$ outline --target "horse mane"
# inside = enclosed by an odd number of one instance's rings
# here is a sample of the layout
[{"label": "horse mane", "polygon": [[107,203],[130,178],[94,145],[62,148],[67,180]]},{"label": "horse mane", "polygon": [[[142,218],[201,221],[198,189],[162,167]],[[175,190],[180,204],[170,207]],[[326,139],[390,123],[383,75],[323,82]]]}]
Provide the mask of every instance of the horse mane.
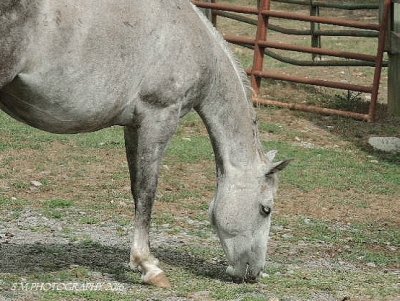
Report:
[{"label": "horse mane", "polygon": [[212,24],[205,15],[201,12],[199,8],[192,4],[193,9],[195,10],[199,17],[206,27],[211,35],[216,38],[215,39],[220,47],[221,46],[224,52],[227,56],[234,69],[237,76],[240,82],[248,104],[248,108],[253,122],[253,130],[254,142],[259,153],[261,157],[265,157],[262,145],[259,138],[258,121],[251,97],[253,90],[251,87],[249,79],[245,71],[241,66],[239,61],[235,55],[232,52],[228,44],[221,34]]},{"label": "horse mane", "polygon": [[222,35],[212,24],[202,12],[196,6],[192,4],[193,8],[199,16],[211,35],[216,38],[216,40],[221,47],[231,63],[234,69],[236,74],[242,85],[243,90],[247,100],[251,105],[250,97],[252,93],[252,89],[247,74],[241,66],[239,61],[235,55],[232,52],[228,44],[225,40]]}]

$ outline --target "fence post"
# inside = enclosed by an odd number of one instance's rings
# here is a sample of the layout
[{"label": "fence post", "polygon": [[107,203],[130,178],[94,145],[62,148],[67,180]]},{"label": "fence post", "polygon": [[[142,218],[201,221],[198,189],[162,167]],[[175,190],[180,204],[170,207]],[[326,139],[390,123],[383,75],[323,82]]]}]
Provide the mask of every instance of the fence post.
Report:
[{"label": "fence post", "polygon": [[388,77],[388,110],[389,114],[396,116],[400,116],[400,51],[400,0],[393,0],[391,14],[390,23],[390,27],[388,31],[389,39],[389,43],[388,56],[389,60]]},{"label": "fence post", "polygon": [[[203,12],[206,16],[212,23],[215,27],[216,25],[216,17],[217,17],[215,13],[210,9],[202,9]],[[215,0],[208,0],[205,2],[214,3],[215,3]]]},{"label": "fence post", "polygon": [[260,45],[260,42],[266,41],[267,37],[267,33],[269,22],[269,17],[262,14],[262,10],[270,10],[271,0],[262,0],[257,3],[258,7],[258,16],[257,25],[256,40],[254,46],[254,51],[253,64],[251,78],[251,86],[253,90],[254,95],[259,95],[261,86],[261,77],[256,75],[255,72],[262,72],[263,70],[264,59],[265,51],[265,46]]},{"label": "fence post", "polygon": [[[321,48],[322,47],[321,42],[321,36],[314,33],[318,30],[320,30],[320,24],[318,23],[312,22],[310,23],[311,27],[310,29],[311,31],[311,47]],[[310,15],[313,16],[319,16],[320,13],[318,4],[313,3],[313,0],[310,0]],[[312,60],[314,61],[317,59],[321,60],[321,55],[316,54],[312,54]]]}]

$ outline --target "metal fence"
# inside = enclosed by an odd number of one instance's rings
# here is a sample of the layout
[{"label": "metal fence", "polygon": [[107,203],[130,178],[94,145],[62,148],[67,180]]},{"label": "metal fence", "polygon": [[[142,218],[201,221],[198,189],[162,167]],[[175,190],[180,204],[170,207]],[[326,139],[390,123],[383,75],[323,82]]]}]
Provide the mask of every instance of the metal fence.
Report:
[{"label": "metal fence", "polygon": [[[300,14],[271,10],[271,0],[259,0],[257,7],[247,7],[212,1],[205,2],[193,1],[198,7],[212,10],[212,18],[215,23],[217,16],[223,16],[257,26],[256,38],[228,35],[223,36],[228,42],[254,49],[253,67],[246,71],[251,78],[252,87],[255,93],[253,99],[256,103],[273,105],[306,111],[344,116],[367,121],[375,121],[378,92],[382,66],[384,65],[383,59],[388,19],[392,0],[385,0],[380,24],[375,24],[345,19],[319,16],[319,7],[353,9],[377,9],[376,5],[367,4],[351,5],[342,5],[310,0],[274,0],[277,2],[310,6],[310,15]],[[371,100],[368,113],[360,113],[319,107],[315,106],[262,99],[260,95],[260,85],[263,78],[288,81],[292,82],[367,93],[371,93]],[[375,70],[372,85],[366,86],[316,79],[312,79],[281,74],[264,70],[264,54],[276,59],[296,65],[307,66],[374,66]],[[325,35],[373,37],[378,39],[377,55],[371,55],[327,49],[321,47],[320,37]],[[311,47],[302,47],[284,43],[268,41],[268,30],[273,30],[289,34],[313,35]],[[276,18],[303,21],[311,24],[310,30],[303,31],[287,29],[269,24],[270,18]],[[271,49],[287,50],[313,54],[314,61],[300,61],[280,56]],[[319,24],[329,24],[352,28],[349,30],[336,30],[324,31],[319,29]],[[352,60],[353,61],[319,61],[314,58],[320,55],[325,55]],[[248,17],[246,15],[257,15],[257,20]]]}]

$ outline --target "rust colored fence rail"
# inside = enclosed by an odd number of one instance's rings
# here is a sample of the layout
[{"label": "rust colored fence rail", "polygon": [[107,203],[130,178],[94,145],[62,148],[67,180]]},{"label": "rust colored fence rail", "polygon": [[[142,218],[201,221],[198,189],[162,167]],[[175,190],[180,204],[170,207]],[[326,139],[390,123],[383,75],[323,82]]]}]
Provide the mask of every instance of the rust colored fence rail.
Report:
[{"label": "rust colored fence rail", "polygon": [[[367,3],[363,4],[359,3],[328,3],[330,2],[312,0],[312,5],[321,7],[330,8],[342,9],[349,10],[372,9],[376,9],[380,6],[377,4],[371,4]],[[275,0],[273,1],[278,2],[290,4],[296,4],[300,5],[309,6],[310,4],[310,0]]]},{"label": "rust colored fence rail", "polygon": [[[314,33],[319,36],[348,36],[369,37],[378,37],[378,33],[375,31],[346,30],[345,30],[315,30]],[[249,24],[257,25],[257,21],[251,18],[238,14],[230,13],[223,11],[215,11],[214,14],[220,16],[228,18]],[[274,25],[269,25],[271,30],[286,34],[299,35],[311,35],[311,30],[287,29],[280,26]]]},{"label": "rust colored fence rail", "polygon": [[[242,14],[257,15],[257,32],[255,38],[243,37],[228,35],[223,36],[229,42],[253,48],[254,50],[253,67],[247,73],[251,79],[251,84],[254,91],[253,99],[254,103],[271,105],[312,112],[333,115],[338,115],[371,122],[375,121],[379,86],[381,75],[388,19],[392,0],[384,0],[384,10],[381,24],[376,24],[344,19],[304,15],[286,12],[274,11],[271,10],[271,0],[261,0],[258,8],[240,6],[224,3],[210,3],[198,1],[193,1],[194,4],[201,8],[212,9],[213,11],[232,12]],[[316,47],[302,47],[283,43],[279,43],[268,41],[269,22],[270,18],[279,18],[323,24],[327,24],[374,31],[378,33],[378,47],[376,55],[370,55],[350,52],[338,51]],[[309,53],[351,59],[373,63],[375,67],[375,70],[372,85],[368,86],[357,85],[345,83],[280,74],[264,70],[264,60],[265,52],[268,48]],[[260,93],[261,81],[265,78],[288,81],[298,83],[362,92],[371,94],[371,98],[368,113],[361,113],[331,109],[308,105],[289,103],[261,98]]]},{"label": "rust colored fence rail", "polygon": [[[379,32],[371,30],[349,29],[343,30],[335,29],[329,30],[320,28],[320,24],[311,22],[310,29],[299,29],[287,28],[269,23],[269,30],[288,35],[296,35],[311,36],[311,43],[312,47],[317,47],[321,48],[322,37],[333,36],[361,37],[372,38],[378,38]],[[270,57],[282,62],[298,66],[333,66],[354,66],[364,66],[375,67],[375,62],[355,60],[346,60],[346,61],[334,59],[326,60],[317,60],[322,57],[317,54],[312,54],[312,60],[297,60],[287,56],[283,56],[267,48],[265,54]],[[318,16],[320,7],[329,8],[339,8],[345,10],[365,9],[378,10],[379,4],[370,5],[372,4],[337,4],[306,0],[274,0],[274,2],[278,2],[301,5],[310,6],[310,14]],[[215,26],[217,23],[217,17],[222,17],[234,20],[251,25],[257,25],[257,20],[243,14],[205,9],[205,13]],[[388,61],[384,61],[383,66],[388,68]],[[252,45],[245,45],[243,46],[252,49]],[[216,2],[213,0],[210,2]]]}]

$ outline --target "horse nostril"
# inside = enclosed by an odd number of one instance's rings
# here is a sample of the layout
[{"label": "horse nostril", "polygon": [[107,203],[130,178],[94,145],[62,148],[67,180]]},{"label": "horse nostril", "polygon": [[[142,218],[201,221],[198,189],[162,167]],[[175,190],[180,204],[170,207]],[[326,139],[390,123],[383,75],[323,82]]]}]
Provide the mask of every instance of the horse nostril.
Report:
[{"label": "horse nostril", "polygon": [[245,277],[245,281],[248,283],[257,283],[260,277],[261,273],[261,271],[260,271],[255,275],[251,272],[252,271],[248,269],[246,274]]}]

